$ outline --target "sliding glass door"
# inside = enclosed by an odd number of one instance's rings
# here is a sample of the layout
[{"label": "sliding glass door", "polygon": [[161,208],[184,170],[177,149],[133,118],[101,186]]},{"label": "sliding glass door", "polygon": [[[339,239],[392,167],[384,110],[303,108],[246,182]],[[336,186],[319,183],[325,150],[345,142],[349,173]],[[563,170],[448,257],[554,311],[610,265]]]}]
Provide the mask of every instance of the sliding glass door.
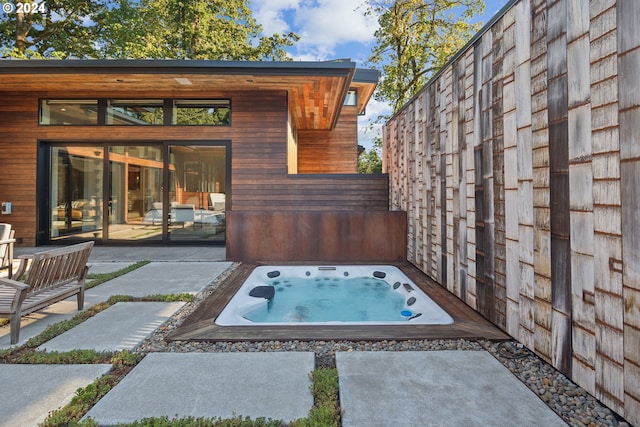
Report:
[{"label": "sliding glass door", "polygon": [[48,206],[51,206],[49,236],[53,240],[74,236],[85,238],[101,238],[103,229],[102,218],[102,209],[104,205],[103,184],[103,147],[95,146],[71,147],[51,147],[50,197]]},{"label": "sliding glass door", "polygon": [[77,239],[90,239],[127,242],[159,242],[163,241],[212,243],[225,241],[225,212],[228,206],[230,155],[227,143],[213,143],[183,144],[159,143],[129,144],[108,144],[94,145],[52,144],[48,146],[50,163],[49,205],[53,207],[49,216],[48,234],[50,241]]},{"label": "sliding glass door", "polygon": [[110,145],[108,149],[109,157],[109,202],[110,206],[107,235],[109,240],[134,241],[160,241],[163,237],[162,217],[154,218],[155,208],[161,208],[162,202],[162,182],[164,164],[163,157],[163,146],[158,144],[151,145]]},{"label": "sliding glass door", "polygon": [[225,233],[225,220],[227,177],[227,150],[225,146],[181,146],[173,145],[169,147],[170,156],[169,169],[170,176],[169,183],[169,240],[199,240],[204,239],[223,240]]}]

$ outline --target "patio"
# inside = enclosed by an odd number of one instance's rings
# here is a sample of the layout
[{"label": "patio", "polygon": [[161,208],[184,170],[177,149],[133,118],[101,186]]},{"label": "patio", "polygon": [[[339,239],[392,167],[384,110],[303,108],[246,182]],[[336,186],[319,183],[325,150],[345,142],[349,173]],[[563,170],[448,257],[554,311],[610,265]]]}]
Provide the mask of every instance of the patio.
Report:
[{"label": "patio", "polygon": [[[114,271],[139,260],[151,259],[151,264],[91,289],[87,298],[87,306],[106,300],[107,295],[194,292],[202,303],[168,307],[169,312],[156,310],[160,304],[152,303],[146,315],[137,320],[137,325],[122,326],[122,318],[128,318],[137,303],[117,304],[48,342],[46,346],[65,349],[78,347],[77,336],[84,333],[84,347],[105,349],[95,331],[108,330],[120,338],[109,344],[111,350],[126,348],[147,355],[139,365],[90,411],[101,425],[153,416],[229,416],[229,408],[236,414],[294,419],[300,416],[300,404],[309,406],[307,392],[295,392],[290,397],[298,412],[282,414],[282,405],[261,406],[264,399],[271,401],[272,388],[265,394],[265,386],[289,378],[297,384],[308,383],[308,370],[314,367],[338,367],[343,426],[386,425],[391,418],[407,425],[449,425],[464,416],[467,425],[510,425],[514,422],[521,425],[563,425],[558,413],[571,425],[588,424],[629,426],[607,408],[527,350],[520,348],[512,341],[496,342],[484,339],[447,339],[442,330],[438,339],[362,339],[297,340],[292,338],[276,340],[266,334],[261,340],[195,341],[169,341],[166,336],[187,318],[206,311],[202,296],[212,295],[244,274],[250,267],[224,262],[224,248],[136,248],[96,247],[90,261],[94,273]],[[44,378],[45,372],[25,371],[24,365],[5,365],[2,375],[15,383],[15,395],[26,393],[39,402],[25,413],[15,414],[15,406],[0,404],[0,417],[15,425],[35,424],[38,412],[43,417],[67,402],[76,388],[90,383],[103,372],[104,366],[93,365],[96,369],[68,382],[73,387],[33,390],[34,378]],[[246,387],[234,388],[236,376],[227,373],[241,372],[245,362],[252,366],[261,353],[265,366],[281,367],[293,362],[297,370],[268,379],[258,389],[253,382],[246,382]],[[72,305],[63,302],[51,312],[43,313],[23,326],[22,343],[50,324],[75,315]],[[160,407],[150,399],[135,400],[155,392],[160,398],[190,406],[197,402],[209,402],[220,392],[228,398],[228,406],[218,405],[220,411],[196,405],[186,411]],[[64,378],[75,378],[75,365],[56,365],[56,374],[46,383],[57,384]],[[452,301],[446,308],[460,321],[465,314],[456,310],[464,303]],[[366,414],[360,409],[363,401],[378,410]],[[202,363],[213,363],[214,369],[202,369]],[[275,369],[260,369],[268,378]],[[11,396],[6,395],[0,401],[11,402]],[[479,327],[474,333],[492,331]],[[35,250],[20,248],[19,253]],[[191,371],[196,377],[184,376]],[[380,392],[372,395],[372,387]]]}]

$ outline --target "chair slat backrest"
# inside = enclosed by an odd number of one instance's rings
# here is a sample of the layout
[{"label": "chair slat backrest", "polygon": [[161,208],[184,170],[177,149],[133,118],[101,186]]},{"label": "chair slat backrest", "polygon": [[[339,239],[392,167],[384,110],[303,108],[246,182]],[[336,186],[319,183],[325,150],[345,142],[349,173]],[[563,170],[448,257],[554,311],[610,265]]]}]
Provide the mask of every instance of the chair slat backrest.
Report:
[{"label": "chair slat backrest", "polygon": [[32,294],[41,291],[50,286],[63,284],[84,279],[84,273],[94,242],[89,242],[69,246],[62,248],[34,254],[34,255],[24,283],[30,286],[29,293]]},{"label": "chair slat backrest", "polygon": [[[6,223],[0,223],[0,241],[9,240],[11,236],[11,225]],[[0,261],[4,259],[6,254],[7,253],[9,244],[0,244]]]}]

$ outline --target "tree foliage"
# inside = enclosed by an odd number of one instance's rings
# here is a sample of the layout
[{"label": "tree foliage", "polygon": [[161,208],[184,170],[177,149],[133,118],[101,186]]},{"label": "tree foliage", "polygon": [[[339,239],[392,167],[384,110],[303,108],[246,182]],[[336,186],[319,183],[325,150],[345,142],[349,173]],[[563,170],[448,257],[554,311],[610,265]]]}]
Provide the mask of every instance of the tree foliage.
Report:
[{"label": "tree foliage", "polygon": [[284,60],[288,58],[283,48],[293,45],[299,38],[294,33],[284,34],[262,35],[262,28],[253,17],[246,0],[46,0],[46,11],[30,14],[14,13],[0,15],[0,42],[4,56],[25,57],[61,57],[128,59],[197,59],[222,60]]},{"label": "tree foliage", "polygon": [[[26,58],[64,57],[69,56],[86,57],[94,55],[95,49],[92,43],[96,38],[96,27],[88,20],[105,7],[105,2],[92,0],[66,0],[44,1],[26,0],[21,2],[2,2],[13,4],[13,12],[0,14],[0,42],[3,56]],[[37,5],[45,5],[34,13],[25,13],[26,7],[22,10],[16,8],[17,3]]]},{"label": "tree foliage", "polygon": [[367,14],[378,16],[380,26],[376,33],[376,44],[369,59],[373,64],[382,65],[384,77],[378,88],[376,99],[392,104],[394,112],[398,111],[429,79],[439,69],[480,29],[481,24],[470,24],[468,20],[484,11],[484,2],[480,0],[368,0]]},{"label": "tree foliage", "polygon": [[382,146],[382,140],[380,137],[376,137],[373,142],[373,146],[368,151],[366,150],[361,153],[358,158],[358,173],[363,174],[369,174],[382,173],[382,160],[380,154]]}]

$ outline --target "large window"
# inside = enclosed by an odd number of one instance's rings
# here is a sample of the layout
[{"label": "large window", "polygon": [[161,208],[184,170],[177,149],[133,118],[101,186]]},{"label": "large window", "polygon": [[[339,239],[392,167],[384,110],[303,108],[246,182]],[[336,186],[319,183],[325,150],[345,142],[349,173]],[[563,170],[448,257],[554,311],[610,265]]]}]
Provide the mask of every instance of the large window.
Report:
[{"label": "large window", "polygon": [[109,100],[107,104],[107,115],[106,124],[111,125],[164,125],[164,104],[163,100]]},{"label": "large window", "polygon": [[230,104],[228,100],[210,101],[212,100],[175,100],[173,109],[174,115],[173,123],[179,125],[230,125]]},{"label": "large window", "polygon": [[39,122],[43,125],[98,125],[98,100],[41,100]]},{"label": "large window", "polygon": [[226,210],[229,206],[228,200],[230,167],[229,142],[203,142],[186,145],[167,142],[159,143],[102,144],[58,143],[46,145],[50,172],[46,190],[49,195],[45,218],[48,218],[46,235],[50,241],[77,239],[100,239],[114,241],[154,241],[225,242]]},{"label": "large window", "polygon": [[227,126],[231,124],[231,104],[229,99],[83,99],[74,100],[53,99],[45,99],[40,102],[39,125],[46,125],[189,125],[212,126]]}]

